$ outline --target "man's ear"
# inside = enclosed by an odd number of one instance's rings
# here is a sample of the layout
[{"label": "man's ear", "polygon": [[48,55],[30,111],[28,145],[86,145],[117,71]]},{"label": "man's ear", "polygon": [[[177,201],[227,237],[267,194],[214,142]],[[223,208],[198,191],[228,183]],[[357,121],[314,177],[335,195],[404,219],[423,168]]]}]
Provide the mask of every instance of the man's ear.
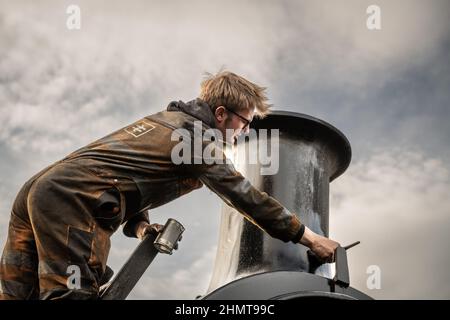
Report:
[{"label": "man's ear", "polygon": [[224,106],[220,106],[216,108],[215,112],[215,116],[217,121],[221,122],[225,121],[227,117],[227,113],[225,108]]}]

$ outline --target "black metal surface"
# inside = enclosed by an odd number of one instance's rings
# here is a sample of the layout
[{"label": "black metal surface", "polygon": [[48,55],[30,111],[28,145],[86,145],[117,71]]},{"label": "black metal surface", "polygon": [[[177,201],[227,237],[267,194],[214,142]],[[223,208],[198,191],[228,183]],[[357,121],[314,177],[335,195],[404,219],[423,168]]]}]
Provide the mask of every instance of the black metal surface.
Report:
[{"label": "black metal surface", "polygon": [[286,111],[274,111],[267,117],[263,119],[257,119],[251,123],[251,127],[255,129],[263,128],[270,129],[279,129],[282,131],[298,137],[298,140],[305,140],[313,142],[317,142],[322,141],[326,143],[328,147],[332,149],[330,153],[334,153],[336,162],[330,162],[333,166],[331,169],[330,182],[342,174],[348,167],[351,161],[352,153],[351,146],[345,135],[338,129],[329,123],[317,118],[305,114]]},{"label": "black metal surface", "polygon": [[131,291],[158,253],[158,251],[154,245],[155,237],[153,234],[148,234],[140,243],[126,262],[114,278],[110,285],[101,293],[100,300],[124,300]]},{"label": "black metal surface", "polygon": [[[329,183],[345,171],[351,160],[351,150],[349,142],[341,132],[326,122],[306,115],[290,112],[277,111],[262,120],[252,122],[252,129],[279,129],[279,170],[275,175],[260,175],[261,164],[249,164],[246,148],[251,143],[256,143],[255,138],[237,145],[235,159],[247,159],[242,163],[236,163],[236,168],[258,188],[277,199],[292,212],[296,214],[304,224],[317,233],[325,236],[329,235]],[[263,272],[285,270],[310,272],[332,279],[330,265],[311,266],[307,254],[307,248],[299,244],[288,243],[272,238],[243,218],[239,213],[227,206],[223,206],[219,244],[213,273],[208,292],[212,292],[219,287],[242,277]]]},{"label": "black metal surface", "polygon": [[342,247],[338,247],[336,250],[335,255],[335,265],[336,271],[334,279],[333,279],[336,284],[342,287],[348,287],[350,284],[350,279],[349,275],[348,262],[347,258],[346,249]]},{"label": "black metal surface", "polygon": [[363,293],[350,287],[336,289],[333,281],[325,278],[304,272],[282,271],[276,271],[251,275],[231,282],[226,285],[215,290],[202,298],[206,300],[263,300],[278,299],[282,300],[293,299],[316,298],[341,299],[352,299],[365,300],[371,298]]}]

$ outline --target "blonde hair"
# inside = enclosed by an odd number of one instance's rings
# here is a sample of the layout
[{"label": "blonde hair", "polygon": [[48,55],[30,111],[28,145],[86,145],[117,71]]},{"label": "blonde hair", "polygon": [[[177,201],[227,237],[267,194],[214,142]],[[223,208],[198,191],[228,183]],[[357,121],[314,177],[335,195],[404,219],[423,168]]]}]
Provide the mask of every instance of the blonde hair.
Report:
[{"label": "blonde hair", "polygon": [[201,90],[199,98],[208,104],[214,113],[218,106],[224,106],[234,111],[246,109],[255,108],[255,117],[264,118],[270,111],[271,105],[267,103],[268,100],[265,93],[266,88],[257,85],[240,76],[228,71],[220,71],[216,74],[206,73],[206,77],[201,84]]}]

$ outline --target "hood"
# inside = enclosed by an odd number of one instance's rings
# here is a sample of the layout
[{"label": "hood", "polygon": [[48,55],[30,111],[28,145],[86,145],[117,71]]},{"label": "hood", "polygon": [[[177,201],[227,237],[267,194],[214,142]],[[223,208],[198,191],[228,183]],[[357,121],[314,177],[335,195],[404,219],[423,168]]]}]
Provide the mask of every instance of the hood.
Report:
[{"label": "hood", "polygon": [[201,100],[202,99],[197,98],[197,99],[185,103],[182,101],[174,101],[170,102],[167,108],[167,111],[180,111],[190,115],[200,120],[205,124],[212,128],[215,128],[215,119],[213,114],[208,104]]}]

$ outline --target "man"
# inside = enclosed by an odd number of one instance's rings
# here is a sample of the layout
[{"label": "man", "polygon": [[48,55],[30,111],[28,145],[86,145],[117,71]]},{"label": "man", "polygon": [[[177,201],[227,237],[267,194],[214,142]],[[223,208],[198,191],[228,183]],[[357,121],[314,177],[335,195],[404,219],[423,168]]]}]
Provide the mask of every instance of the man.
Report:
[{"label": "man", "polygon": [[[204,184],[220,196],[224,201],[271,235],[285,242],[300,243],[307,246],[322,260],[331,262],[338,243],[316,234],[302,224],[296,216],[267,194],[256,189],[228,162],[212,162],[200,160],[198,152],[181,155],[188,161],[174,163],[174,148],[180,144],[179,139],[173,139],[175,133],[194,133],[199,123],[202,133],[215,128],[226,139],[225,143],[233,143],[240,134],[247,132],[254,116],[263,117],[270,111],[264,89],[233,73],[224,71],[209,77],[202,83],[200,97],[187,103],[171,102],[166,110],[142,119],[78,150],[40,172],[27,181],[18,193],[12,208],[7,242],[3,252],[0,268],[0,299],[57,299],[61,298],[84,299],[97,298],[100,286],[105,282],[107,270],[106,263],[110,246],[110,237],[122,223],[124,235],[142,239],[145,234],[160,231],[162,225],[150,224],[147,210],[157,207],[200,187]],[[81,278],[80,287],[74,287],[67,284],[68,270],[74,266],[79,267]],[[215,153],[223,153],[215,140]],[[202,152],[211,142],[202,141]],[[194,143],[185,136],[181,139]]]}]

